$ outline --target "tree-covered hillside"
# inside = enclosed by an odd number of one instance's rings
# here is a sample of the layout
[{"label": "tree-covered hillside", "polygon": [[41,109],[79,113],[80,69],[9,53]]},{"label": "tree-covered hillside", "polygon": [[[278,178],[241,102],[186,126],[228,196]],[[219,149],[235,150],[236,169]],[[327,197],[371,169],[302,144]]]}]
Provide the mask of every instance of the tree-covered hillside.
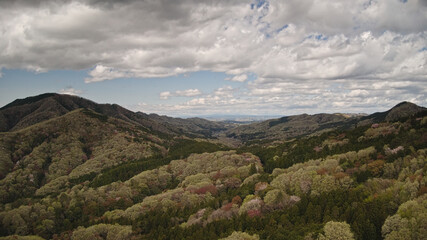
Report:
[{"label": "tree-covered hillside", "polygon": [[227,136],[243,140],[244,142],[255,140],[279,140],[288,139],[310,135],[315,135],[334,130],[346,130],[351,129],[357,126],[368,126],[374,123],[378,123],[386,121],[391,122],[395,121],[427,111],[427,109],[408,102],[402,102],[386,112],[378,112],[370,115],[360,114],[341,114],[343,113],[327,114],[324,113],[311,115],[305,114],[290,116],[286,116],[278,119],[274,119],[243,125],[229,129],[225,132]]},{"label": "tree-covered hillside", "polygon": [[[26,127],[0,133],[0,239],[244,239],[425,239],[427,235],[427,115],[425,111],[417,111],[406,114],[401,111],[390,111],[380,119],[376,115],[362,119],[363,124],[353,124],[353,128],[332,129],[295,138],[251,139],[235,149],[220,144],[218,139],[192,138],[178,134],[170,125],[164,128],[172,129],[170,133],[146,127],[137,122],[115,117],[85,108],[79,108],[58,116],[53,116]],[[178,119],[180,126],[192,126],[183,119]],[[211,126],[208,122],[197,119],[198,125]],[[21,106],[28,103],[18,102],[11,107]],[[399,116],[393,119],[385,116]]]}]

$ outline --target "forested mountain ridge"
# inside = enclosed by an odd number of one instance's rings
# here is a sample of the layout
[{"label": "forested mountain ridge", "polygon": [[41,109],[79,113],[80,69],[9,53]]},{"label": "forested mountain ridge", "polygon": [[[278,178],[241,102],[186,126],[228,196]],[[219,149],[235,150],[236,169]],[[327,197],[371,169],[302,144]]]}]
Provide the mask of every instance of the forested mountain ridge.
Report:
[{"label": "forested mountain ridge", "polygon": [[49,119],[60,116],[71,111],[81,108],[85,108],[107,116],[117,118],[143,127],[152,130],[167,134],[178,135],[186,134],[190,135],[206,137],[205,135],[210,133],[211,130],[223,130],[224,126],[219,123],[209,121],[202,119],[185,119],[173,118],[151,114],[150,115],[140,112],[133,112],[122,107],[116,104],[99,104],[83,98],[75,96],[51,93],[47,93],[36,96],[30,97],[23,99],[18,99],[0,109],[0,131],[18,130]]},{"label": "forested mountain ridge", "polygon": [[388,122],[397,121],[403,118],[418,114],[418,113],[427,111],[427,108],[421,107],[409,102],[403,102],[398,104],[389,110],[384,112],[378,112],[361,118],[359,123],[358,124],[359,126],[364,125],[386,121]]},{"label": "forested mountain ridge", "polygon": [[[101,111],[88,103],[77,105],[78,100],[70,100],[71,107],[62,113],[47,107],[43,114],[43,101],[53,96],[48,96],[18,101],[3,107],[1,112],[19,107],[20,120],[8,131],[0,133],[0,239],[314,239],[393,239],[425,239],[427,220],[427,115],[423,108],[404,103],[386,112],[363,117],[362,121],[351,122],[351,127],[338,127],[320,129],[316,134],[290,138],[280,137],[274,139],[252,138],[237,148],[231,149],[213,140],[211,131],[223,131],[205,120],[197,119],[186,120],[151,115],[150,120],[169,130],[153,129],[131,118],[133,115],[112,105]],[[294,118],[307,119],[314,118],[321,128],[322,124],[337,124],[350,117],[319,114],[313,116],[301,115]],[[200,129],[184,136],[179,132],[195,128],[194,122]],[[277,122],[271,120],[273,127],[293,119],[289,117]],[[25,126],[33,120],[22,120],[26,117],[36,119],[48,119]],[[9,111],[3,119],[12,119]],[[38,118],[28,114],[41,114]]]},{"label": "forested mountain ridge", "polygon": [[288,139],[313,133],[322,131],[326,131],[334,129],[338,126],[350,125],[358,119],[357,117],[347,117],[340,114],[314,114],[316,115],[300,114],[302,115],[297,115],[279,118],[265,121],[236,127],[227,131],[227,136],[241,139],[244,141],[264,139]]},{"label": "forested mountain ridge", "polygon": [[241,139],[244,141],[266,139],[288,139],[313,134],[318,134],[326,131],[330,131],[336,129],[350,129],[359,126],[368,125],[373,123],[377,123],[385,121],[396,121],[402,118],[408,117],[427,110],[427,109],[408,102],[402,102],[386,112],[380,112],[369,115],[357,114],[350,115],[342,114],[318,114],[312,115],[304,114],[285,117],[277,119],[273,119],[261,122],[238,126],[238,127],[227,130],[226,134],[230,137]]},{"label": "forested mountain ridge", "polygon": [[427,110],[409,102],[402,102],[386,112],[380,112],[369,115],[357,114],[319,114],[311,115],[305,114],[289,116],[243,125],[231,125],[224,122],[216,122],[198,118],[190,118],[186,119],[176,118],[154,114],[146,114],[142,112],[133,112],[116,104],[99,104],[87,99],[75,96],[52,93],[48,93],[16,100],[6,105],[0,109],[0,131],[7,131],[20,129],[64,114],[70,111],[80,108],[86,108],[107,116],[121,119],[130,123],[140,125],[145,128],[163,133],[177,135],[186,135],[192,137],[213,137],[219,132],[223,132],[227,137],[234,138],[244,141],[266,139],[287,139],[339,129],[347,129],[384,121],[395,121]]}]

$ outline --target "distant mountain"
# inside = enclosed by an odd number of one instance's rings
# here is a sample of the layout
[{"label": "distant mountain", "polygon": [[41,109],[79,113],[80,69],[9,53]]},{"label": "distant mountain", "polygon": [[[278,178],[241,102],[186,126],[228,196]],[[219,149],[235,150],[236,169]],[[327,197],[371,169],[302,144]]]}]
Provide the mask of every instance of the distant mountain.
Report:
[{"label": "distant mountain", "polygon": [[167,127],[170,129],[174,129],[176,133],[182,134],[186,134],[194,137],[201,136],[206,137],[210,137],[216,132],[223,131],[230,127],[230,125],[225,123],[221,122],[210,121],[202,118],[189,118],[185,119],[181,118],[175,118],[166,116],[162,116],[155,114],[151,114],[147,115],[143,113],[139,112],[137,113]]},{"label": "distant mountain", "polygon": [[148,131],[177,136],[184,135],[191,137],[213,137],[224,131],[227,137],[234,138],[244,141],[258,139],[278,139],[283,138],[287,139],[305,135],[316,134],[335,129],[347,129],[384,121],[395,121],[427,110],[410,102],[402,102],[386,112],[380,112],[365,116],[361,114],[319,114],[311,115],[305,114],[290,116],[242,125],[235,122],[225,121],[211,121],[200,118],[193,118],[183,119],[131,111],[116,104],[99,104],[87,99],[75,96],[52,93],[48,93],[13,101],[0,109],[0,131],[15,131],[65,114],[71,111],[81,108],[89,109],[103,115],[123,120],[129,123],[137,125]]},{"label": "distant mountain", "polygon": [[367,125],[384,121],[391,122],[396,121],[402,118],[406,118],[427,111],[427,108],[421,107],[409,102],[401,102],[389,110],[384,112],[378,112],[361,118],[358,124],[360,126]]},{"label": "distant mountain", "polygon": [[99,104],[81,97],[51,93],[47,93],[13,101],[0,109],[0,131],[15,131],[65,114],[71,111],[81,108],[89,109],[103,115],[123,120],[129,123],[137,125],[148,131],[177,136],[184,135],[192,137],[210,137],[217,136],[217,133],[224,132],[227,137],[234,138],[244,141],[258,139],[278,139],[283,138],[287,139],[305,135],[316,134],[335,129],[347,129],[384,121],[395,121],[427,110],[410,102],[402,102],[386,112],[380,112],[365,116],[361,114],[320,114],[310,115],[306,114],[290,116],[242,125],[235,122],[211,121],[200,118],[193,118],[183,119],[131,111],[116,104]]},{"label": "distant mountain", "polygon": [[228,130],[226,134],[230,137],[238,138],[244,141],[258,139],[276,139],[283,138],[287,139],[299,136],[311,134],[315,132],[326,131],[342,126],[351,126],[358,117],[349,117],[339,114],[317,114],[313,115],[304,114],[285,117],[239,126],[233,129]]},{"label": "distant mountain", "polygon": [[224,125],[218,123],[196,118],[186,119],[173,118],[154,114],[149,115],[141,112],[136,113],[126,109],[116,104],[98,104],[92,101],[80,97],[74,96],[51,93],[47,93],[36,96],[30,97],[23,99],[18,99],[0,109],[0,131],[10,131],[18,130],[49,119],[63,115],[71,111],[81,108],[89,109],[101,114],[123,120],[129,123],[136,124],[148,130],[174,135],[187,134],[193,136],[199,136],[208,137],[211,131],[224,130]]},{"label": "distant mountain", "polygon": [[243,124],[251,123],[261,121],[270,120],[268,119],[279,118],[283,116],[277,115],[227,115],[204,115],[203,118],[208,120],[215,121],[220,121],[232,123]]},{"label": "distant mountain", "polygon": [[319,114],[311,115],[305,114],[279,118],[240,126],[229,130],[226,132],[227,136],[240,139],[244,141],[260,139],[286,139],[313,134],[316,134],[335,129],[348,129],[360,126],[386,121],[391,122],[423,112],[427,112],[427,109],[408,102],[402,102],[386,112],[380,112],[365,116],[362,114],[343,114],[339,113],[335,114]]}]

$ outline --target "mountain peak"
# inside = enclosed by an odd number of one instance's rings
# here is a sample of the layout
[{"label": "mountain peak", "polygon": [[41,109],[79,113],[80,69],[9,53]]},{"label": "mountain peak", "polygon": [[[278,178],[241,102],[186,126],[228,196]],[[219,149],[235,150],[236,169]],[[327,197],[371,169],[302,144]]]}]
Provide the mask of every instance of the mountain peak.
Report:
[{"label": "mountain peak", "polygon": [[362,118],[360,122],[359,121],[358,126],[367,125],[374,123],[377,123],[385,121],[390,122],[397,121],[400,119],[412,116],[418,114],[418,113],[427,111],[427,108],[421,107],[415,104],[410,102],[405,101],[396,105],[392,108],[387,111],[383,112],[377,112],[367,116],[363,117]]},{"label": "mountain peak", "polygon": [[392,109],[395,108],[403,107],[408,106],[412,106],[412,107],[414,106],[419,107],[415,104],[407,101],[402,101],[404,102],[401,102],[394,106]]},{"label": "mountain peak", "polygon": [[21,106],[21,105],[34,103],[43,99],[55,96],[60,94],[54,93],[46,93],[35,96],[32,96],[21,99],[17,99],[10,103],[0,108],[0,110],[6,109],[12,107]]},{"label": "mountain peak", "polygon": [[398,104],[392,108],[388,111],[387,110],[387,115],[385,116],[385,120],[388,121],[395,121],[401,118],[407,117],[413,115],[414,115],[420,112],[427,111],[427,108],[421,107],[413,103],[404,101]]}]

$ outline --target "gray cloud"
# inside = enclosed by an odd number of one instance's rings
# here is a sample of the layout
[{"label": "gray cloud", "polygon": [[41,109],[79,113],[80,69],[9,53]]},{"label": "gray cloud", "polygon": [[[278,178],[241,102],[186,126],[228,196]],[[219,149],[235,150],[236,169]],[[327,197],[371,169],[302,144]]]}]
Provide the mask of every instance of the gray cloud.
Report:
[{"label": "gray cloud", "polygon": [[[0,1],[0,68],[19,68],[40,72],[56,69],[88,69],[87,83],[126,77],[162,77],[203,70],[222,72],[232,75],[228,80],[245,81],[247,89],[232,92],[239,98],[228,102],[215,102],[214,96],[197,96],[191,106],[195,109],[198,103],[225,104],[231,108],[240,102],[265,109],[268,104],[285,107],[288,101],[302,101],[304,106],[317,106],[319,101],[333,103],[337,110],[361,101],[367,104],[378,103],[381,97],[387,98],[387,94],[400,94],[396,99],[419,101],[418,104],[426,104],[427,58],[427,8],[425,0],[416,0],[404,2],[396,0],[348,0],[344,1],[322,0],[262,1],[199,1],[191,0],[169,1],[163,0],[129,1],[69,0],[33,1]],[[254,73],[258,78],[254,81],[249,81],[244,77]],[[373,84],[385,85],[381,88],[372,89]],[[403,82],[410,82],[402,87],[395,85]]]}]

